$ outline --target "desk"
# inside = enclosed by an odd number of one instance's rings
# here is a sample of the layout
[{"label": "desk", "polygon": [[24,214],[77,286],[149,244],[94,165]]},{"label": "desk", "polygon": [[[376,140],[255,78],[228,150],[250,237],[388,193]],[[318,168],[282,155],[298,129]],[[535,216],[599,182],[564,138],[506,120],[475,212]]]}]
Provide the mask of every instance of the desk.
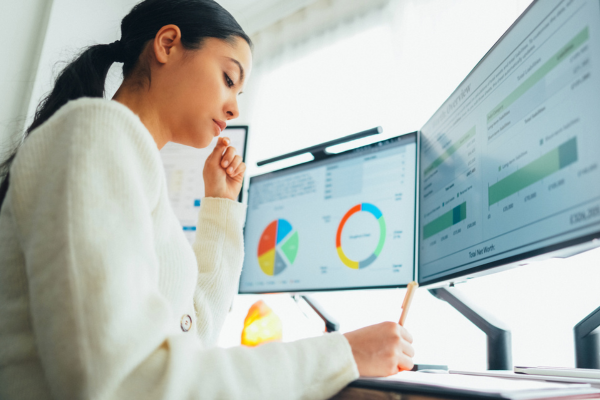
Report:
[{"label": "desk", "polygon": [[348,386],[329,400],[439,400],[452,399],[448,398],[432,397],[427,395],[409,394],[403,394],[392,391],[378,390],[353,387]]},{"label": "desk", "polygon": [[[402,393],[394,391],[369,389],[356,387],[348,386],[329,400],[451,400],[464,399],[464,397],[443,397],[410,393]],[[571,398],[588,399],[600,399],[600,395],[586,395],[579,397],[573,397]],[[472,397],[471,399],[476,399]]]}]

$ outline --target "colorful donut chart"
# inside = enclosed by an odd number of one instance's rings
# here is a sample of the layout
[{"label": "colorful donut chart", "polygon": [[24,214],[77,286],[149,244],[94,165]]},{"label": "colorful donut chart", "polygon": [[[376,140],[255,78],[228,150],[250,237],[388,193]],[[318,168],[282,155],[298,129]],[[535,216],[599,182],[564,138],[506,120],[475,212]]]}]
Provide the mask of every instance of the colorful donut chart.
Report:
[{"label": "colorful donut chart", "polygon": [[[338,255],[341,261],[348,267],[354,269],[361,269],[367,267],[375,261],[381,252],[385,243],[386,229],[385,221],[381,212],[376,206],[368,203],[362,203],[351,208],[343,217],[338,227],[336,238],[336,246]],[[341,237],[345,224],[352,215],[361,211],[370,213],[378,220],[380,229],[380,235],[378,244],[373,254],[361,261],[355,261],[348,258],[344,253],[342,249]]]}]

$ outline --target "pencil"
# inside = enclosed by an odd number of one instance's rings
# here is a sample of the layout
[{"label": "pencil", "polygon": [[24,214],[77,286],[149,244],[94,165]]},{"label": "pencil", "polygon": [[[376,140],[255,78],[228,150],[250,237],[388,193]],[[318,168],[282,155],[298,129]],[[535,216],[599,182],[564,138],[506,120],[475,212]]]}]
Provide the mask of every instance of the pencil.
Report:
[{"label": "pencil", "polygon": [[413,281],[407,285],[407,289],[402,306],[402,311],[399,323],[402,327],[404,325],[411,303],[419,283]]}]

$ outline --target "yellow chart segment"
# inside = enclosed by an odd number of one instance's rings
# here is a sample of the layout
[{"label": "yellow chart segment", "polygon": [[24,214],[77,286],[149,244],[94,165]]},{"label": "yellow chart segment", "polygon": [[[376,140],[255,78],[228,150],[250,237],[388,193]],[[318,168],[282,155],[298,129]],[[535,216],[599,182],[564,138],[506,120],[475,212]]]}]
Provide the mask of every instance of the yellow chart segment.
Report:
[{"label": "yellow chart segment", "polygon": [[337,251],[338,255],[344,264],[350,268],[355,269],[359,269],[359,262],[357,261],[350,260],[343,252],[341,247],[337,247]]},{"label": "yellow chart segment", "polygon": [[258,261],[261,268],[265,274],[270,275],[274,275],[275,255],[275,247],[262,255],[258,257]]}]

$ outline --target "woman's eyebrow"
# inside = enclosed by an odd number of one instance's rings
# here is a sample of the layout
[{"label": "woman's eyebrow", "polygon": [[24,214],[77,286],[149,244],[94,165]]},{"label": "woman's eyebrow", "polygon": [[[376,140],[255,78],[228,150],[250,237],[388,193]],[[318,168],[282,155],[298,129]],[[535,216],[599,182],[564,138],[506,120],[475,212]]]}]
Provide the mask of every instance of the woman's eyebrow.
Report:
[{"label": "woman's eyebrow", "polygon": [[239,67],[240,73],[240,81],[243,81],[244,79],[244,71],[243,67],[240,62],[233,58],[229,57],[228,58],[229,60],[233,62]]}]

